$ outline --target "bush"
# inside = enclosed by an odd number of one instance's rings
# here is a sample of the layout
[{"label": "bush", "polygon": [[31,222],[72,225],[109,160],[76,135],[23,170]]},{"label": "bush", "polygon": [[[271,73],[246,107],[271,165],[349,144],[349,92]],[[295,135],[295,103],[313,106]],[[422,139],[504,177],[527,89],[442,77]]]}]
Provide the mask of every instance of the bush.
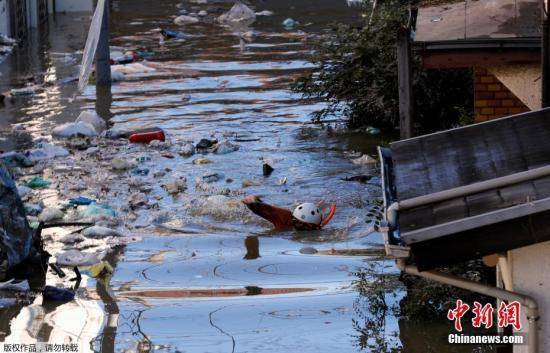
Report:
[{"label": "bush", "polygon": [[[328,102],[327,107],[315,113],[314,120],[321,122],[325,117],[337,114],[345,115],[350,127],[372,125],[387,129],[396,128],[399,123],[398,98],[397,57],[396,49],[397,31],[406,21],[408,15],[407,4],[398,0],[390,0],[379,5],[370,24],[359,28],[343,24],[335,25],[330,34],[324,36],[314,42],[314,52],[312,60],[318,67],[305,76],[298,78],[293,86],[293,90],[300,93],[306,98],[320,98]],[[473,114],[473,93],[472,72],[468,69],[443,69],[425,70],[421,68],[419,57],[415,55],[413,63],[414,120],[416,129],[423,133],[451,127],[460,123]]]}]

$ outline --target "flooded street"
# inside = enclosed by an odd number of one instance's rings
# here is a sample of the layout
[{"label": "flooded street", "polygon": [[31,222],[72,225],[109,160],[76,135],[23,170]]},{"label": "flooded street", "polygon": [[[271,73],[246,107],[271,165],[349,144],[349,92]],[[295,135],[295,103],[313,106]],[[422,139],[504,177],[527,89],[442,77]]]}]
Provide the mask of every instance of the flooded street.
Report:
[{"label": "flooded street", "polygon": [[[373,155],[380,139],[366,134],[321,128],[311,123],[310,113],[322,107],[323,103],[301,99],[288,88],[293,79],[313,66],[308,60],[310,36],[319,34],[333,22],[360,21],[360,11],[342,1],[251,1],[254,11],[273,10],[273,16],[259,16],[242,38],[214,21],[234,2],[112,1],[111,6],[111,45],[139,53],[146,60],[122,69],[125,79],[113,84],[111,92],[97,92],[91,82],[80,96],[74,97],[76,82],[63,82],[77,74],[90,18],[89,14],[58,14],[50,19],[47,36],[32,39],[38,45],[18,49],[0,67],[0,92],[23,85],[33,76],[37,83],[52,82],[34,95],[9,100],[0,108],[3,151],[21,148],[29,141],[12,138],[12,124],[22,124],[33,138],[50,137],[52,127],[75,120],[81,110],[95,110],[116,129],[127,131],[151,127],[163,128],[170,144],[164,148],[130,144],[124,139],[99,142],[100,154],[75,152],[67,174],[53,167],[44,173],[56,186],[39,192],[46,205],[55,205],[75,196],[93,197],[115,209],[121,230],[134,240],[126,244],[101,249],[115,272],[106,284],[90,277],[81,285],[87,291],[74,303],[70,324],[52,318],[61,307],[37,309],[36,304],[0,306],[2,320],[0,340],[30,339],[36,342],[57,342],[68,335],[79,340],[81,351],[124,352],[359,352],[361,333],[353,322],[363,323],[365,314],[357,305],[359,295],[354,286],[357,271],[371,263],[385,273],[398,273],[391,261],[382,259],[383,242],[366,213],[381,199],[378,177],[367,183],[341,180],[352,175],[376,175],[376,169],[352,162],[364,152]],[[248,211],[239,201],[246,195],[257,195],[269,203],[291,209],[301,202],[337,204],[336,216],[323,230],[310,232],[274,231],[271,225]],[[196,143],[203,138],[229,141],[239,148],[233,153],[180,156],[177,150],[187,142]],[[109,170],[114,156],[139,161],[139,167],[148,169],[145,176]],[[172,21],[182,12],[208,12],[198,24],[179,26]],[[176,195],[165,192],[165,185],[176,177],[185,177],[187,190]],[[184,39],[161,39],[160,28],[185,32]],[[399,332],[397,317],[386,322],[388,336]],[[56,240],[70,231],[54,228],[46,233]],[[287,30],[280,23],[290,16],[300,23]],[[262,163],[269,163],[275,170],[268,178],[262,175]],[[423,352],[422,345],[413,342],[409,351]],[[136,194],[147,200],[131,207]],[[201,158],[209,160],[205,165],[196,161]],[[400,292],[392,300],[400,300]]]}]

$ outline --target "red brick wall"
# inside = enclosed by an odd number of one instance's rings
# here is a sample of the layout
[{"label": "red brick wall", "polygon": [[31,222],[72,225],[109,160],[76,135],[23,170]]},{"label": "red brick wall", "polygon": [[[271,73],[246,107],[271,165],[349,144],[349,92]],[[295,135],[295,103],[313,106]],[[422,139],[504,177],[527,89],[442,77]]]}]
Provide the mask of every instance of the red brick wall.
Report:
[{"label": "red brick wall", "polygon": [[510,91],[494,76],[488,72],[485,68],[479,67],[475,67],[474,72],[474,77],[475,87],[474,91],[475,97],[475,122],[485,121],[506,116],[529,111],[529,108],[524,104]]}]

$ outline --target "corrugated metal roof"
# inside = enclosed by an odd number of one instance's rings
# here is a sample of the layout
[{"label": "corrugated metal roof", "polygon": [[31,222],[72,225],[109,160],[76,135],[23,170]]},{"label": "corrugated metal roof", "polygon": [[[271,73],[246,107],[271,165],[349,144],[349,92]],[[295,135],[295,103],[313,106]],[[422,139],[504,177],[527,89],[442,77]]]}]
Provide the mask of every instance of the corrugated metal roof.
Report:
[{"label": "corrugated metal roof", "polygon": [[[550,108],[517,115],[392,143],[389,149],[383,150],[383,160],[384,198],[386,207],[395,202],[399,202],[397,224],[392,224],[388,234],[394,243],[410,246],[417,263],[426,268],[455,260],[462,260],[531,244],[550,239]],[[456,254],[447,257],[438,253],[448,250]],[[455,192],[449,197],[449,190]]]},{"label": "corrugated metal roof", "polygon": [[425,42],[482,39],[521,38],[540,37],[540,6],[538,0],[469,0],[461,2],[443,5],[420,8],[417,17],[414,42]]}]

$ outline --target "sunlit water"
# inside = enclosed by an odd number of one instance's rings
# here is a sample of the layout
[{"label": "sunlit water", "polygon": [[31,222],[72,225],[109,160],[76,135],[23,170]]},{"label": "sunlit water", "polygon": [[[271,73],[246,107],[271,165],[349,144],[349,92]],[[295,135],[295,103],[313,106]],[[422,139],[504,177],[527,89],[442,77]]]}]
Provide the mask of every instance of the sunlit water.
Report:
[{"label": "sunlit water", "polygon": [[[216,1],[205,4],[171,1],[111,1],[111,45],[146,53],[149,72],[128,74],[125,81],[113,84],[111,93],[97,92],[90,84],[82,95],[74,98],[75,83],[48,86],[32,97],[9,100],[1,110],[0,126],[4,131],[3,149],[19,147],[9,133],[12,123],[23,123],[34,137],[49,136],[50,129],[58,123],[72,121],[82,109],[95,109],[117,127],[162,127],[174,144],[206,138],[226,138],[240,146],[239,151],[225,155],[207,155],[212,164],[194,165],[191,158],[155,159],[143,165],[154,170],[168,168],[187,177],[189,192],[174,199],[166,195],[152,175],[145,178],[153,184],[152,195],[157,195],[160,209],[166,213],[161,225],[136,230],[144,239],[120,249],[109,259],[116,269],[111,282],[112,293],[102,293],[98,286],[97,302],[102,304],[106,319],[116,323],[91,342],[95,351],[240,352],[350,352],[359,350],[359,334],[351,321],[363,322],[362,310],[355,305],[358,295],[353,286],[356,271],[369,261],[388,266],[385,271],[396,272],[392,265],[376,256],[349,256],[338,254],[339,249],[382,249],[381,235],[371,232],[366,210],[381,194],[375,178],[372,185],[343,181],[343,177],[374,172],[351,162],[350,150],[374,154],[378,139],[362,133],[330,134],[310,124],[310,113],[322,107],[322,103],[302,100],[288,88],[295,77],[310,70],[308,36],[320,33],[334,21],[352,22],[361,20],[359,9],[347,6],[345,1],[252,1],[256,11],[271,10],[274,16],[259,16],[250,29],[253,35],[243,47],[237,35],[215,23],[214,18],[231,7],[231,2]],[[47,36],[33,39],[34,45],[17,50],[1,67],[0,91],[22,86],[33,75],[38,83],[59,81],[76,75],[90,15],[58,15],[50,20]],[[223,177],[213,186],[234,190],[236,200],[246,194],[259,194],[265,201],[290,208],[302,201],[335,203],[338,208],[335,218],[323,231],[306,233],[276,232],[250,214],[213,217],[193,209],[193,201],[205,194],[191,186],[196,178],[214,172]],[[208,16],[198,25],[177,26],[172,21],[182,8],[189,12],[208,11]],[[2,308],[4,337],[10,333],[9,319],[20,315],[21,306]],[[161,42],[157,28],[180,30],[189,35],[185,38]],[[105,194],[105,201],[122,208],[126,198]],[[294,29],[284,29],[280,22],[289,16],[300,22]],[[267,161],[276,169],[269,178],[262,177],[262,162]],[[51,328],[38,330],[38,341],[51,341]],[[397,318],[388,320],[388,335],[398,331]],[[153,153],[141,146],[128,150],[131,155]],[[320,252],[306,255],[299,251],[312,246]],[[252,180],[257,185],[240,189],[244,179]],[[194,234],[180,234],[173,229],[192,229]],[[123,184],[112,187],[124,194],[128,188]],[[139,210],[137,217],[147,217],[151,210]]]}]

